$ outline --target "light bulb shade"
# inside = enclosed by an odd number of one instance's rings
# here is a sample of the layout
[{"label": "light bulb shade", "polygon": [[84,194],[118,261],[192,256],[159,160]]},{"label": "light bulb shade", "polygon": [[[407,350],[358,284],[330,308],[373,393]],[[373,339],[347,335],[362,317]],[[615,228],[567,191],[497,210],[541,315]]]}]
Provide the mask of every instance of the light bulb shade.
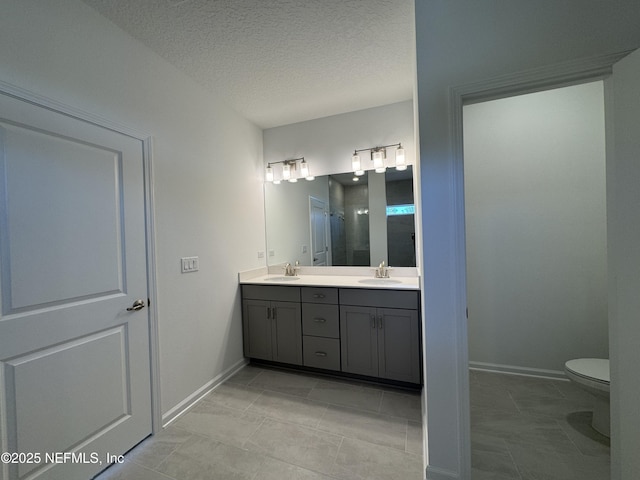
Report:
[{"label": "light bulb shade", "polygon": [[376,173],[385,173],[386,171],[386,167],[384,166],[377,168],[375,170]]},{"label": "light bulb shade", "polygon": [[291,183],[297,183],[298,179],[294,177],[290,178],[287,180]]},{"label": "light bulb shade", "polygon": [[376,171],[379,169],[384,167],[383,151],[379,150],[375,150],[377,151],[373,151],[372,156],[373,164]]},{"label": "light bulb shade", "polygon": [[282,178],[285,180],[289,180],[291,177],[291,168],[289,164],[283,164],[282,171]]},{"label": "light bulb shade", "polygon": [[274,176],[273,169],[269,164],[266,169],[266,173],[265,178],[267,182],[273,182],[274,180]]},{"label": "light bulb shade", "polygon": [[309,173],[309,168],[308,164],[305,160],[301,160],[303,161],[300,164],[300,176],[305,178],[310,176]]},{"label": "light bulb shade", "polygon": [[357,170],[353,173],[357,176],[363,176],[365,173],[365,171],[363,170]]},{"label": "light bulb shade", "polygon": [[399,170],[406,170],[407,168],[405,157],[405,150],[400,145],[396,151],[396,169]]},{"label": "light bulb shade", "polygon": [[360,157],[357,153],[353,153],[355,154],[352,157],[352,169],[355,173],[356,172],[361,170],[361,164]]}]

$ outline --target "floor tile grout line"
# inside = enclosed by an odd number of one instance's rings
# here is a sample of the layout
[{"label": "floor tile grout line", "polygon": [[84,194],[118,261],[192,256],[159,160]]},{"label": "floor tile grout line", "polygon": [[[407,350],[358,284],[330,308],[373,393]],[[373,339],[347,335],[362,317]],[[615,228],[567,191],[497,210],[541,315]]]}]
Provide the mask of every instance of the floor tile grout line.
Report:
[{"label": "floor tile grout line", "polygon": [[159,471],[155,469],[143,466],[140,466],[143,468],[156,474],[158,474],[162,476],[168,480],[170,479],[173,480],[179,480],[174,477],[165,473]]},{"label": "floor tile grout line", "polygon": [[512,452],[511,451],[508,447],[508,444],[507,447],[507,451],[516,470],[518,474],[520,480],[523,480],[523,475],[521,469],[513,456]]},{"label": "floor tile grout line", "polygon": [[331,464],[332,468],[331,469],[332,475],[333,477],[333,473],[336,469],[337,465],[337,459],[341,449],[344,443],[344,441],[346,437],[342,436],[340,443],[337,448]]},{"label": "floor tile grout line", "polygon": [[189,440],[197,435],[194,433],[179,427],[174,427],[189,435],[188,436],[185,441],[176,444],[167,455],[165,455],[163,459],[154,467],[149,467],[138,462],[133,458],[129,460],[133,462],[140,466],[146,467],[146,468],[154,470],[159,466],[170,456],[174,453],[183,445]]}]

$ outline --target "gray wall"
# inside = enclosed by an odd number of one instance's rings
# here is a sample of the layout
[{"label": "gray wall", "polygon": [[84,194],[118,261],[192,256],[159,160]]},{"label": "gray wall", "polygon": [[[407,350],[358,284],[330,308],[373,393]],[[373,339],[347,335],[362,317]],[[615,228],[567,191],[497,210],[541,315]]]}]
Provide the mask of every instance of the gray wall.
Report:
[{"label": "gray wall", "polygon": [[640,478],[640,438],[638,402],[640,395],[640,376],[637,371],[640,360],[640,317],[640,277],[640,191],[638,184],[640,173],[640,51],[637,50],[614,66],[614,75],[606,81],[607,145],[607,212],[608,226],[609,308],[611,364],[611,414],[612,480],[622,480]]},{"label": "gray wall", "polygon": [[[4,81],[113,122],[154,136],[155,211],[161,398],[162,413],[169,416],[200,389],[207,386],[219,375],[243,362],[241,318],[237,272],[263,266],[264,260],[257,259],[257,251],[264,250],[264,213],[261,175],[263,171],[261,130],[229,108],[223,100],[213,96],[82,2],[74,0],[2,0],[0,8],[0,80]],[[200,272],[184,275],[180,274],[180,256],[200,256]]]},{"label": "gray wall", "polygon": [[608,358],[604,93],[600,81],[591,83],[469,105],[463,108],[465,200],[469,360],[470,366],[525,373],[563,376],[563,365],[569,359],[587,357]]},{"label": "gray wall", "polygon": [[[466,343],[464,283],[457,275],[465,261],[457,252],[463,240],[463,230],[457,229],[462,187],[455,181],[455,154],[451,147],[452,131],[450,127],[450,88],[557,63],[640,47],[640,11],[637,0],[617,0],[604,2],[597,0],[510,0],[459,0],[455,1],[415,0],[417,73],[416,97],[418,120],[422,220],[421,267],[423,282],[424,359],[426,390],[426,444],[428,479],[460,479],[467,475],[469,434],[464,421],[469,402],[464,394],[467,364],[460,363]],[[640,449],[640,439],[636,438],[628,445],[629,451]],[[636,425],[639,420],[636,412],[633,417]]]}]

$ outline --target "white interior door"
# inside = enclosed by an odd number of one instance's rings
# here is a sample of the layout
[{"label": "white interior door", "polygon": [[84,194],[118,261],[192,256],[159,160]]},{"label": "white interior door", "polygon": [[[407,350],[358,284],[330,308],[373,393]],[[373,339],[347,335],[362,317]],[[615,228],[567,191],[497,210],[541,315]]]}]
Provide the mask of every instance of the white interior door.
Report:
[{"label": "white interior door", "polygon": [[310,205],[311,242],[312,266],[323,266],[328,265],[328,216],[326,203],[313,197],[309,197]]},{"label": "white interior door", "polygon": [[[20,461],[0,465],[1,480],[48,478],[70,480],[88,478],[108,465],[106,454],[120,455],[151,433],[149,343],[148,309],[128,310],[138,298],[147,304],[147,292],[142,141],[5,95],[0,97],[0,451],[21,453]],[[76,456],[60,456],[64,452],[75,452]]]}]

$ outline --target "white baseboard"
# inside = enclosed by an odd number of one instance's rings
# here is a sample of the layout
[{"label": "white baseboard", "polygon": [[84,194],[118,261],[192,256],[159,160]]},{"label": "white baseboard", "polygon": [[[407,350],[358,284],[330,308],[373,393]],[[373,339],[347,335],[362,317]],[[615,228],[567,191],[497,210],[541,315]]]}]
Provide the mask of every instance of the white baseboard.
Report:
[{"label": "white baseboard", "polygon": [[559,380],[568,380],[564,372],[562,371],[513,366],[507,365],[478,362],[469,361],[469,368],[472,370],[486,371],[490,372],[510,374],[535,377]]},{"label": "white baseboard", "polygon": [[165,428],[192,406],[239,370],[249,363],[248,360],[244,358],[232,366],[215,377],[168,411],[162,415],[162,420],[163,428]]}]

